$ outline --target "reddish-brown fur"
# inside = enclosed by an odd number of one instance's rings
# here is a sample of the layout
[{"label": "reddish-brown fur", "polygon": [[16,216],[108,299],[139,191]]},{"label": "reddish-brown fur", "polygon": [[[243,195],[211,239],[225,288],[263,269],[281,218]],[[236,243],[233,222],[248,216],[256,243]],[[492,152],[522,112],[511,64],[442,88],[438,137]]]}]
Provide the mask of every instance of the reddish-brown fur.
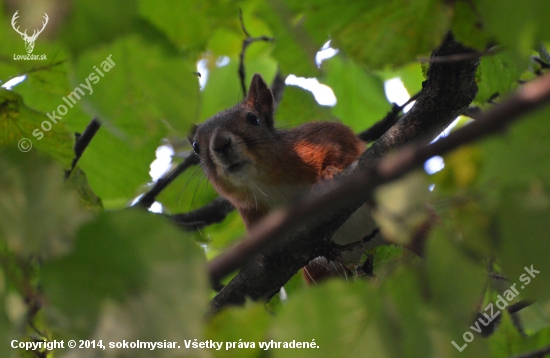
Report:
[{"label": "reddish-brown fur", "polygon": [[[311,186],[340,172],[358,158],[365,149],[364,143],[346,126],[336,122],[311,122],[289,130],[275,130],[273,123],[273,96],[260,75],[254,75],[247,98],[237,106],[217,114],[198,127],[190,139],[201,158],[201,164],[209,180],[218,192],[232,203],[238,210],[248,230],[276,207],[288,204],[299,195],[310,190]],[[315,282],[333,273],[312,262],[311,267],[304,276],[308,282]]]},{"label": "reddish-brown fur", "polygon": [[[200,148],[201,163],[205,172],[215,189],[238,209],[248,229],[275,207],[285,204],[320,180],[331,177],[351,164],[364,150],[364,144],[347,126],[333,122],[311,122],[289,130],[276,130],[273,125],[273,97],[260,75],[255,75],[251,84],[248,97],[241,103],[212,117],[196,129],[192,139]],[[248,113],[254,114],[261,122],[259,126],[247,124]],[[231,166],[242,161],[247,163],[236,172],[231,172]],[[228,146],[219,151],[215,147],[225,145],[229,142]]]},{"label": "reddish-brown fur", "polygon": [[[310,190],[313,185],[342,171],[356,160],[365,150],[365,145],[348,127],[336,122],[310,122],[289,130],[275,130],[273,120],[273,96],[261,76],[255,74],[252,80],[247,98],[233,108],[220,112],[196,128],[190,139],[201,160],[201,166],[214,188],[237,208],[248,230],[276,207],[288,204],[298,196]],[[376,226],[370,214],[370,208],[364,204],[333,236],[334,242],[341,244],[356,242],[371,234]],[[344,276],[350,273],[345,266],[322,258],[318,258],[304,267],[304,277],[309,284],[331,276]],[[357,264],[363,250],[384,243],[383,237],[377,236],[348,254],[345,263],[351,262]],[[420,253],[427,233],[419,230],[418,239],[414,240],[411,249]],[[424,228],[431,228],[431,221]]]}]

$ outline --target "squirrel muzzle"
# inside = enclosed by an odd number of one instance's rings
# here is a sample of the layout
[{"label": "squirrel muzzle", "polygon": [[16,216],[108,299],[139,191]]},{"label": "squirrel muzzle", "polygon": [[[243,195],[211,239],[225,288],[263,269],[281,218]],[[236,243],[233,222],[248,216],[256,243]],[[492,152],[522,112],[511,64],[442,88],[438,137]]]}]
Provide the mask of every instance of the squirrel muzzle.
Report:
[{"label": "squirrel muzzle", "polygon": [[225,129],[220,127],[215,129],[211,136],[209,145],[210,145],[212,160],[218,169],[218,173],[222,175],[227,175],[234,174],[241,171],[246,166],[252,162],[250,160],[245,154],[242,147],[243,146],[242,139]]}]

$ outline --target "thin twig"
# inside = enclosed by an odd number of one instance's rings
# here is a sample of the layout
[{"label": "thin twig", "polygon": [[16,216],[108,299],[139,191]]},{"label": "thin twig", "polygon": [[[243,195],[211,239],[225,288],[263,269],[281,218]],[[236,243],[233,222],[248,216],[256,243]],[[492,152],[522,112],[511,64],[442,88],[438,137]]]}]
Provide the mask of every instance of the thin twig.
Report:
[{"label": "thin twig", "polygon": [[400,119],[399,115],[405,107],[414,101],[418,98],[421,92],[416,93],[416,94],[409,98],[409,100],[402,105],[398,105],[394,103],[391,110],[383,119],[376,123],[366,130],[358,134],[358,137],[365,142],[368,143],[376,141],[378,139],[385,133]]},{"label": "thin twig", "polygon": [[68,178],[74,170],[77,164],[83,153],[101,126],[101,122],[96,118],[94,117],[88,125],[85,130],[82,134],[76,133],[76,139],[74,147],[75,156],[73,159],[70,170],[65,172],[66,179]]},{"label": "thin twig", "polygon": [[544,348],[542,348],[538,350],[526,353],[511,357],[512,358],[541,358],[549,354],[550,354],[550,346]]},{"label": "thin twig", "polygon": [[274,101],[273,106],[274,112],[276,112],[281,101],[282,101],[284,89],[286,88],[285,77],[281,74],[280,70],[278,70],[274,79],[271,85],[271,90],[273,95]]},{"label": "thin twig", "polygon": [[61,60],[47,65],[35,67],[29,70],[19,74],[13,77],[23,76],[21,75],[27,75],[31,73],[40,71],[45,70],[47,70],[60,65],[66,62],[66,60]]},{"label": "thin twig", "polygon": [[258,41],[273,42],[274,38],[269,37],[265,36],[255,37],[251,37],[245,26],[242,13],[242,9],[239,9],[239,18],[242,30],[246,36],[242,44],[242,48],[239,59],[240,59],[239,68],[238,72],[241,84],[241,88],[243,92],[243,97],[247,96],[247,90],[245,76],[244,58],[247,47],[252,43]]},{"label": "thin twig", "polygon": [[218,197],[210,203],[194,211],[187,213],[171,215],[170,219],[187,231],[193,231],[198,230],[206,226],[223,221],[228,214],[234,210],[234,208],[225,198]]},{"label": "thin twig", "polygon": [[510,314],[514,314],[529,306],[533,304],[533,302],[522,300],[520,301],[515,303],[509,306],[507,309]]},{"label": "thin twig", "polygon": [[489,277],[496,280],[508,281],[510,280],[506,277],[502,275],[495,273],[491,273],[490,272]]},{"label": "thin twig", "polygon": [[471,60],[480,58],[487,55],[493,55],[501,51],[500,47],[494,46],[483,52],[477,52],[456,54],[444,56],[435,56],[428,58],[422,57],[418,59],[419,62],[424,63],[441,63],[458,62]]},{"label": "thin twig", "polygon": [[152,189],[140,197],[140,199],[133,205],[146,208],[150,208],[150,207],[154,202],[156,198],[160,193],[163,190],[174,180],[182,173],[188,168],[199,163],[200,160],[198,156],[191,152],[189,152],[185,160],[181,163],[173,170],[159,179],[155,184]]}]

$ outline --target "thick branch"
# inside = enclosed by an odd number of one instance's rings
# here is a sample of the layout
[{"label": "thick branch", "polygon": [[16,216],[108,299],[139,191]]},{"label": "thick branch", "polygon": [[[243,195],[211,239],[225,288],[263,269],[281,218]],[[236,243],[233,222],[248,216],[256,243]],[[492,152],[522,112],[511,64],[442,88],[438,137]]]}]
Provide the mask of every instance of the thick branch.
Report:
[{"label": "thick branch", "polygon": [[[423,82],[422,92],[415,104],[397,123],[369,148],[369,151],[362,156],[361,161],[368,161],[386,154],[389,150],[393,150],[407,143],[421,143],[426,144],[438,135],[457,117],[468,108],[477,93],[477,86],[475,82],[476,69],[479,63],[479,57],[460,62],[437,62],[430,65],[428,72],[428,79]],[[475,53],[476,52],[454,41],[452,35],[448,34],[443,43],[432,55],[432,57],[446,56]]]},{"label": "thick branch", "polygon": [[[253,299],[270,298],[288,279],[311,259],[330,251],[330,237],[355,209],[371,196],[376,186],[398,178],[420,166],[428,159],[436,155],[442,155],[461,146],[505,129],[510,122],[550,101],[550,74],[528,84],[517,94],[485,114],[477,121],[452,133],[447,137],[427,146],[423,146],[421,141],[399,151],[395,157],[374,159],[369,162],[363,162],[347,177],[343,178],[321,195],[307,197],[284,211],[271,214],[255,227],[250,233],[249,237],[234,248],[213,260],[209,265],[209,273],[214,282],[245,264],[237,276],[212,300],[212,310],[216,311],[229,304],[242,304],[247,296]],[[260,249],[267,254],[257,255]],[[441,98],[442,101],[449,102],[449,99]],[[309,225],[309,229],[304,229],[304,225]],[[420,123],[416,127],[424,128]],[[475,73],[475,65],[471,70]],[[454,94],[456,98],[462,94]]]}]

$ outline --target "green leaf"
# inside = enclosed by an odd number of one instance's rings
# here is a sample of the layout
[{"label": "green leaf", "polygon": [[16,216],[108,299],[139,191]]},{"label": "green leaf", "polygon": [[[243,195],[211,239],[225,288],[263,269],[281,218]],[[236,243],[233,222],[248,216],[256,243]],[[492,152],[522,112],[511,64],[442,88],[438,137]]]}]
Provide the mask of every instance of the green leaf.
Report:
[{"label": "green leaf", "polygon": [[[286,74],[293,74],[304,77],[312,77],[317,76],[319,72],[315,62],[315,55],[322,45],[321,41],[315,44],[305,31],[302,26],[298,24],[291,10],[287,8],[283,1],[274,1],[269,4],[258,3],[258,12],[263,20],[269,25],[273,33],[275,40],[275,46],[273,52],[273,56],[278,62],[281,73]],[[328,34],[323,40],[328,41]]]},{"label": "green leaf", "polygon": [[283,94],[283,98],[277,111],[276,118],[276,127],[283,128],[295,127],[297,125],[313,121],[335,120],[335,115],[331,113],[331,108],[326,106],[322,106],[317,103],[312,93],[297,86],[286,86]]},{"label": "green leaf", "polygon": [[456,40],[465,45],[476,49],[480,51],[484,51],[491,40],[490,36],[484,28],[482,19],[477,11],[474,2],[458,1],[454,3],[454,15],[452,25],[452,32],[456,39]]},{"label": "green leaf", "polygon": [[519,319],[521,325],[524,333],[528,335],[532,335],[540,331],[544,328],[550,327],[550,320],[543,307],[539,302],[535,302],[529,306],[525,307],[516,314]]},{"label": "green leaf", "polygon": [[527,337],[521,334],[513,323],[510,316],[507,312],[502,312],[502,319],[496,332],[489,339],[491,349],[492,357],[508,357],[515,356],[547,347],[550,340],[550,328],[547,328],[531,336]]},{"label": "green leaf", "polygon": [[[256,303],[243,308],[231,307],[224,310],[215,316],[211,320],[206,328],[206,339],[210,339],[216,342],[220,342],[224,344],[220,350],[212,350],[213,357],[258,357],[262,351],[259,346],[259,342],[269,341],[267,332],[271,319],[264,305]],[[228,349],[226,343],[233,343],[237,344],[240,342],[255,342],[255,349],[239,349],[236,347]],[[234,327],[246,327],[246,330],[238,329]]]},{"label": "green leaf", "polygon": [[24,153],[12,148],[4,149],[0,155],[0,165],[3,169],[0,175],[0,236],[7,244],[10,251],[20,258],[26,258],[32,255],[37,255],[41,257],[55,257],[70,251],[78,227],[90,218],[90,213],[83,210],[74,191],[67,188],[64,182],[63,169],[56,163],[44,156],[40,156],[32,152]]},{"label": "green leaf", "polygon": [[410,96],[420,92],[422,89],[422,82],[426,79],[423,74],[422,70],[421,65],[415,64],[410,64],[397,71],[396,73],[401,79]]},{"label": "green leaf", "polygon": [[[274,357],[316,357],[357,356],[363,346],[381,337],[373,335],[378,333],[372,325],[375,313],[373,309],[378,302],[374,295],[374,290],[363,283],[346,283],[342,281],[330,281],[323,285],[300,292],[292,298],[281,313],[276,318],[272,328],[272,336],[274,341],[287,342],[314,342],[318,348],[302,349],[275,349],[271,351]],[[372,356],[381,357],[386,356],[387,350],[383,348],[383,344],[379,341],[369,347],[368,351]],[[375,331],[368,338],[369,328]],[[369,297],[368,301],[364,297]]]},{"label": "green leaf", "polygon": [[320,348],[314,348],[297,350],[291,349],[277,349],[272,351],[275,357],[333,357],[337,356],[364,357],[366,352],[372,357],[423,356],[430,356],[431,344],[427,331],[428,327],[418,283],[413,274],[396,275],[378,289],[365,282],[346,283],[340,280],[335,280],[291,296],[288,303],[274,321],[272,332],[275,342],[314,342]]},{"label": "green leaf", "polygon": [[67,180],[67,183],[70,185],[79,193],[82,205],[87,209],[92,210],[98,211],[102,211],[103,207],[101,200],[93,191],[89,185],[86,175],[78,166],[74,168],[71,174]]},{"label": "green leaf", "polygon": [[[238,71],[238,61],[232,58],[227,65],[220,67],[215,64],[216,59],[208,57],[207,61],[208,75],[208,79],[204,88],[201,93],[202,97],[202,101],[200,119],[205,120],[223,110],[233,107],[243,99],[243,95],[239,79],[237,75]],[[249,83],[245,82],[248,89]]]},{"label": "green leaf", "polygon": [[330,38],[334,41],[333,46],[342,50],[356,62],[367,66],[372,69],[377,69],[389,66],[398,66],[414,60],[419,56],[425,56],[440,43],[449,26],[452,13],[450,8],[442,2],[435,0],[420,0],[406,1],[402,0],[358,2],[331,2],[320,4],[316,1],[309,0],[294,3],[295,10],[306,12],[304,17],[305,25],[318,41],[325,41]]},{"label": "green leaf", "polygon": [[210,259],[215,257],[223,251],[223,250],[228,248],[238,240],[243,238],[246,232],[242,219],[236,210],[231,212],[223,222],[219,224],[210,225],[207,227],[195,233],[195,237],[197,241],[207,241],[209,249],[206,256]]},{"label": "green leaf", "polygon": [[71,8],[69,15],[64,24],[61,38],[74,53],[79,53],[112,41],[119,37],[139,30],[143,31],[146,26],[139,18],[138,7],[135,1],[131,0],[77,0]]},{"label": "green leaf", "polygon": [[149,165],[155,158],[155,146],[137,148],[130,145],[125,141],[109,132],[102,127],[96,134],[79,161],[79,165],[86,173],[89,184],[92,189],[102,200],[104,206],[108,209],[119,209],[128,206],[132,199],[138,196],[143,185],[150,180],[149,171]]},{"label": "green leaf", "polygon": [[[487,347],[481,336],[469,328],[474,322],[476,310],[484,291],[484,287],[487,277],[482,264],[470,260],[467,254],[457,242],[456,235],[451,231],[444,228],[436,228],[427,242],[425,255],[427,259],[426,265],[429,290],[430,306],[438,313],[431,316],[432,332],[438,352],[437,356],[448,356],[461,357],[463,352],[467,352],[469,356],[486,356]],[[474,336],[472,342],[466,342],[464,337],[470,340],[465,332],[468,332]],[[452,342],[466,351],[461,352]]]},{"label": "green leaf", "polygon": [[203,50],[214,29],[227,24],[231,28],[238,29],[238,7],[234,4],[230,2],[217,0],[208,2],[196,0],[183,1],[173,0],[167,0],[160,7],[158,1],[148,0],[139,0],[139,11],[142,16],[150,21],[158,28],[163,31],[176,46],[183,49]]},{"label": "green leaf", "polygon": [[[121,207],[137,195],[139,187],[148,181],[149,164],[155,159],[155,149],[161,144],[161,139],[171,134],[180,133],[182,136],[196,119],[198,108],[198,80],[194,74],[195,64],[174,54],[160,44],[151,43],[136,36],[129,36],[89,53],[82,53],[75,66],[76,76],[73,84],[81,89],[82,103],[89,113],[90,117],[96,116],[102,121],[103,126],[86,150],[80,163],[81,167],[85,170],[92,188],[103,200],[106,207]],[[108,58],[113,61],[115,65],[110,64]]]},{"label": "green leaf", "polygon": [[429,213],[426,207],[429,197],[428,183],[424,172],[417,170],[400,179],[383,185],[377,188],[374,194],[376,205],[372,212],[375,220],[380,228],[382,234],[389,242],[400,245],[407,246],[416,235],[418,231],[429,219]]},{"label": "green leaf", "polygon": [[418,261],[419,257],[410,251],[400,246],[388,245],[383,245],[375,248],[374,251],[373,274],[379,279],[383,279],[397,270],[405,264]]},{"label": "green leaf", "polygon": [[167,213],[173,214],[186,212],[195,210],[209,203],[218,196],[210,183],[203,173],[199,165],[188,169],[177,178],[164,190],[160,194],[156,200],[162,203]]},{"label": "green leaf", "polygon": [[383,118],[392,109],[385,96],[383,81],[376,75],[367,71],[363,68],[352,61],[344,59],[340,56],[336,56],[322,63],[326,72],[326,76],[323,82],[332,88],[337,99],[337,103],[332,109],[332,113],[340,118],[344,124],[349,126],[356,131],[362,131]]},{"label": "green leaf", "polygon": [[547,163],[547,159],[550,155],[550,145],[548,139],[550,135],[550,129],[547,123],[550,113],[550,106],[531,115],[511,127],[509,131],[500,136],[489,139],[483,142],[480,147],[484,158],[483,170],[480,174],[480,182],[484,191],[492,191],[496,189],[519,185],[524,187],[531,186],[536,190],[536,186],[542,184],[547,188],[550,184],[550,169]]},{"label": "green leaf", "polygon": [[266,308],[271,312],[273,312],[278,315],[285,307],[289,300],[292,300],[294,295],[299,293],[299,292],[307,287],[307,284],[304,278],[303,270],[300,270],[283,286],[284,290],[284,295],[282,290],[277,294],[272,297],[270,301],[266,304]]},{"label": "green leaf", "polygon": [[380,307],[382,310],[378,316],[377,326],[379,327],[386,345],[392,352],[392,356],[425,357],[430,357],[433,349],[430,341],[429,330],[429,321],[426,320],[426,311],[422,309],[425,305],[419,286],[419,282],[415,276],[414,272],[410,272],[397,274],[391,277],[382,287],[383,295],[380,300],[384,303]]},{"label": "green leaf", "polygon": [[483,23],[494,35],[502,44],[507,45],[519,50],[524,55],[529,55],[531,50],[538,41],[550,40],[550,30],[547,25],[548,21],[547,16],[550,12],[550,3],[545,0],[533,0],[522,2],[517,2],[513,0],[478,0],[476,8],[483,19]]},{"label": "green leaf", "polygon": [[[160,138],[170,132],[186,130],[188,125],[196,119],[198,104],[198,80],[195,74],[195,62],[191,59],[181,58],[160,43],[155,43],[136,36],[128,36],[117,41],[112,44],[81,55],[75,66],[76,76],[72,84],[80,87],[82,100],[91,117],[96,116],[113,127],[106,127],[135,146],[147,143],[159,144]],[[92,86],[92,92],[83,86]]]},{"label": "green leaf", "polygon": [[[86,338],[95,330],[96,337],[109,341],[135,340],[152,341],[179,341],[201,337],[202,323],[207,307],[207,283],[204,267],[204,254],[195,242],[175,228],[163,218],[143,211],[126,210],[121,212],[106,212],[80,230],[74,252],[56,261],[45,264],[41,272],[44,292],[50,303],[49,312],[65,323],[67,336]],[[134,353],[147,357],[147,351],[139,350]]]},{"label": "green leaf", "polygon": [[518,86],[517,82],[527,66],[527,61],[523,58],[519,58],[513,53],[509,51],[504,51],[493,55],[482,57],[479,69],[481,73],[481,78],[478,84],[478,93],[474,101],[479,104],[485,104],[493,95],[498,94],[502,99]]},{"label": "green leaf", "polygon": [[[462,323],[464,331],[468,328],[474,315],[476,304],[483,291],[483,286],[487,278],[482,265],[471,261],[461,251],[461,247],[452,241],[456,241],[455,237],[449,235],[448,231],[438,227],[431,236],[427,244],[426,251],[428,274],[432,303],[434,307],[450,322],[455,326]],[[448,284],[451,277],[453,284]]]},{"label": "green leaf", "polygon": [[[216,58],[207,57],[208,79],[202,92],[201,120],[205,120],[219,112],[237,105],[237,104],[244,99],[238,74],[239,59],[235,58],[230,58],[229,63],[223,66],[216,65]],[[273,59],[267,55],[258,55],[246,60],[246,71],[245,85],[247,90],[253,75],[259,72],[267,83],[271,83],[276,73],[277,65]]]},{"label": "green leaf", "polygon": [[56,123],[52,122],[46,115],[26,106],[21,97],[15,92],[0,88],[0,145],[10,145],[11,148],[19,148],[24,151],[29,151],[32,147],[59,160],[67,168],[70,164],[74,155],[72,147],[72,136],[63,123],[58,122]]},{"label": "green leaf", "polygon": [[517,290],[525,297],[543,302],[550,298],[550,266],[546,254],[550,248],[550,243],[545,239],[550,229],[550,195],[548,191],[541,193],[518,190],[511,190],[503,193],[498,212],[498,231],[501,242],[499,257],[503,271],[512,283],[517,283]]}]

